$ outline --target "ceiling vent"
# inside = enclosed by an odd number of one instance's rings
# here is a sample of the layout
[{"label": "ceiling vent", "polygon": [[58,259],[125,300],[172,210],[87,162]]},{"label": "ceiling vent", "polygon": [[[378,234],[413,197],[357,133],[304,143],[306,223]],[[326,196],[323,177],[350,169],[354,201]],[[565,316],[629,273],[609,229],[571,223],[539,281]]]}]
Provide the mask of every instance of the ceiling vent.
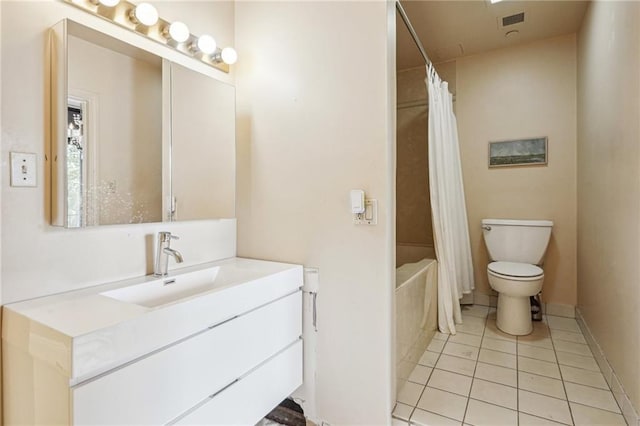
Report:
[{"label": "ceiling vent", "polygon": [[502,27],[505,27],[521,23],[525,22],[524,21],[524,11],[519,13],[507,16],[501,18],[502,23]]}]

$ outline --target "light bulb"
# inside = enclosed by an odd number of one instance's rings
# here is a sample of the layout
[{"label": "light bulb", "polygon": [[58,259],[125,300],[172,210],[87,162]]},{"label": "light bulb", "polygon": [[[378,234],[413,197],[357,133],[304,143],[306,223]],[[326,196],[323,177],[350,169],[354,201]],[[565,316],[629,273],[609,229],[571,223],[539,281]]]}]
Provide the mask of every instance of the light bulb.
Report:
[{"label": "light bulb", "polygon": [[237,61],[238,57],[237,52],[231,47],[226,47],[222,50],[221,54],[221,58],[223,62],[230,65],[235,63]]},{"label": "light bulb", "polygon": [[214,38],[208,35],[203,35],[198,38],[197,42],[197,46],[198,50],[199,50],[205,54],[210,54],[215,53],[217,46],[216,42]]},{"label": "light bulb", "polygon": [[113,7],[119,4],[120,0],[98,0],[100,4],[101,4],[108,7]]},{"label": "light bulb", "polygon": [[190,37],[190,33],[188,28],[186,24],[181,22],[177,21],[171,24],[168,29],[168,33],[171,38],[177,42],[180,43],[187,41]]},{"label": "light bulb", "polygon": [[157,23],[159,17],[157,11],[155,7],[149,3],[141,3],[136,6],[133,12],[134,21],[136,21],[146,26],[151,26]]}]

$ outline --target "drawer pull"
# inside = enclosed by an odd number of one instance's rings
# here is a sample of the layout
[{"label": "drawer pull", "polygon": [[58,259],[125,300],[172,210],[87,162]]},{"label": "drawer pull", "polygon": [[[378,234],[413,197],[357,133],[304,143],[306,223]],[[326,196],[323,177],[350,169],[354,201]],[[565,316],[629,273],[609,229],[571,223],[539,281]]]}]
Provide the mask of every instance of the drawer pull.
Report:
[{"label": "drawer pull", "polygon": [[215,324],[208,327],[208,329],[212,329],[224,324],[235,319],[239,317],[239,315],[236,315],[223,321]]}]

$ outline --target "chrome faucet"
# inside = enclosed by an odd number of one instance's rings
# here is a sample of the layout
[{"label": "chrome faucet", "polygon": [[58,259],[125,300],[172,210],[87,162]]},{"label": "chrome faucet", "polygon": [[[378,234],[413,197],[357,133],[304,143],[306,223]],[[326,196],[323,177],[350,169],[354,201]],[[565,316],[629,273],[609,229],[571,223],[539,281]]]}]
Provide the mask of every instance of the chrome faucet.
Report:
[{"label": "chrome faucet", "polygon": [[183,256],[176,250],[170,248],[171,239],[179,239],[179,237],[173,235],[169,232],[158,232],[158,238],[154,271],[154,276],[166,276],[168,273],[168,266],[169,254],[175,258],[176,263],[183,263]]}]

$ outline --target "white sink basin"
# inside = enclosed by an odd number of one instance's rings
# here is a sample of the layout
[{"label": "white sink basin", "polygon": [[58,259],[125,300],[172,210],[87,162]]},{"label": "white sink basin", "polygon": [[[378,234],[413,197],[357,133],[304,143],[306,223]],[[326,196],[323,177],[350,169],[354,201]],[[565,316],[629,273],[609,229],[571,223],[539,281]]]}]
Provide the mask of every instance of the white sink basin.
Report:
[{"label": "white sink basin", "polygon": [[151,308],[175,302],[210,290],[215,287],[215,280],[218,275],[220,267],[216,266],[200,270],[179,274],[174,276],[160,277],[155,280],[143,283],[101,293],[101,295],[122,301]]}]

